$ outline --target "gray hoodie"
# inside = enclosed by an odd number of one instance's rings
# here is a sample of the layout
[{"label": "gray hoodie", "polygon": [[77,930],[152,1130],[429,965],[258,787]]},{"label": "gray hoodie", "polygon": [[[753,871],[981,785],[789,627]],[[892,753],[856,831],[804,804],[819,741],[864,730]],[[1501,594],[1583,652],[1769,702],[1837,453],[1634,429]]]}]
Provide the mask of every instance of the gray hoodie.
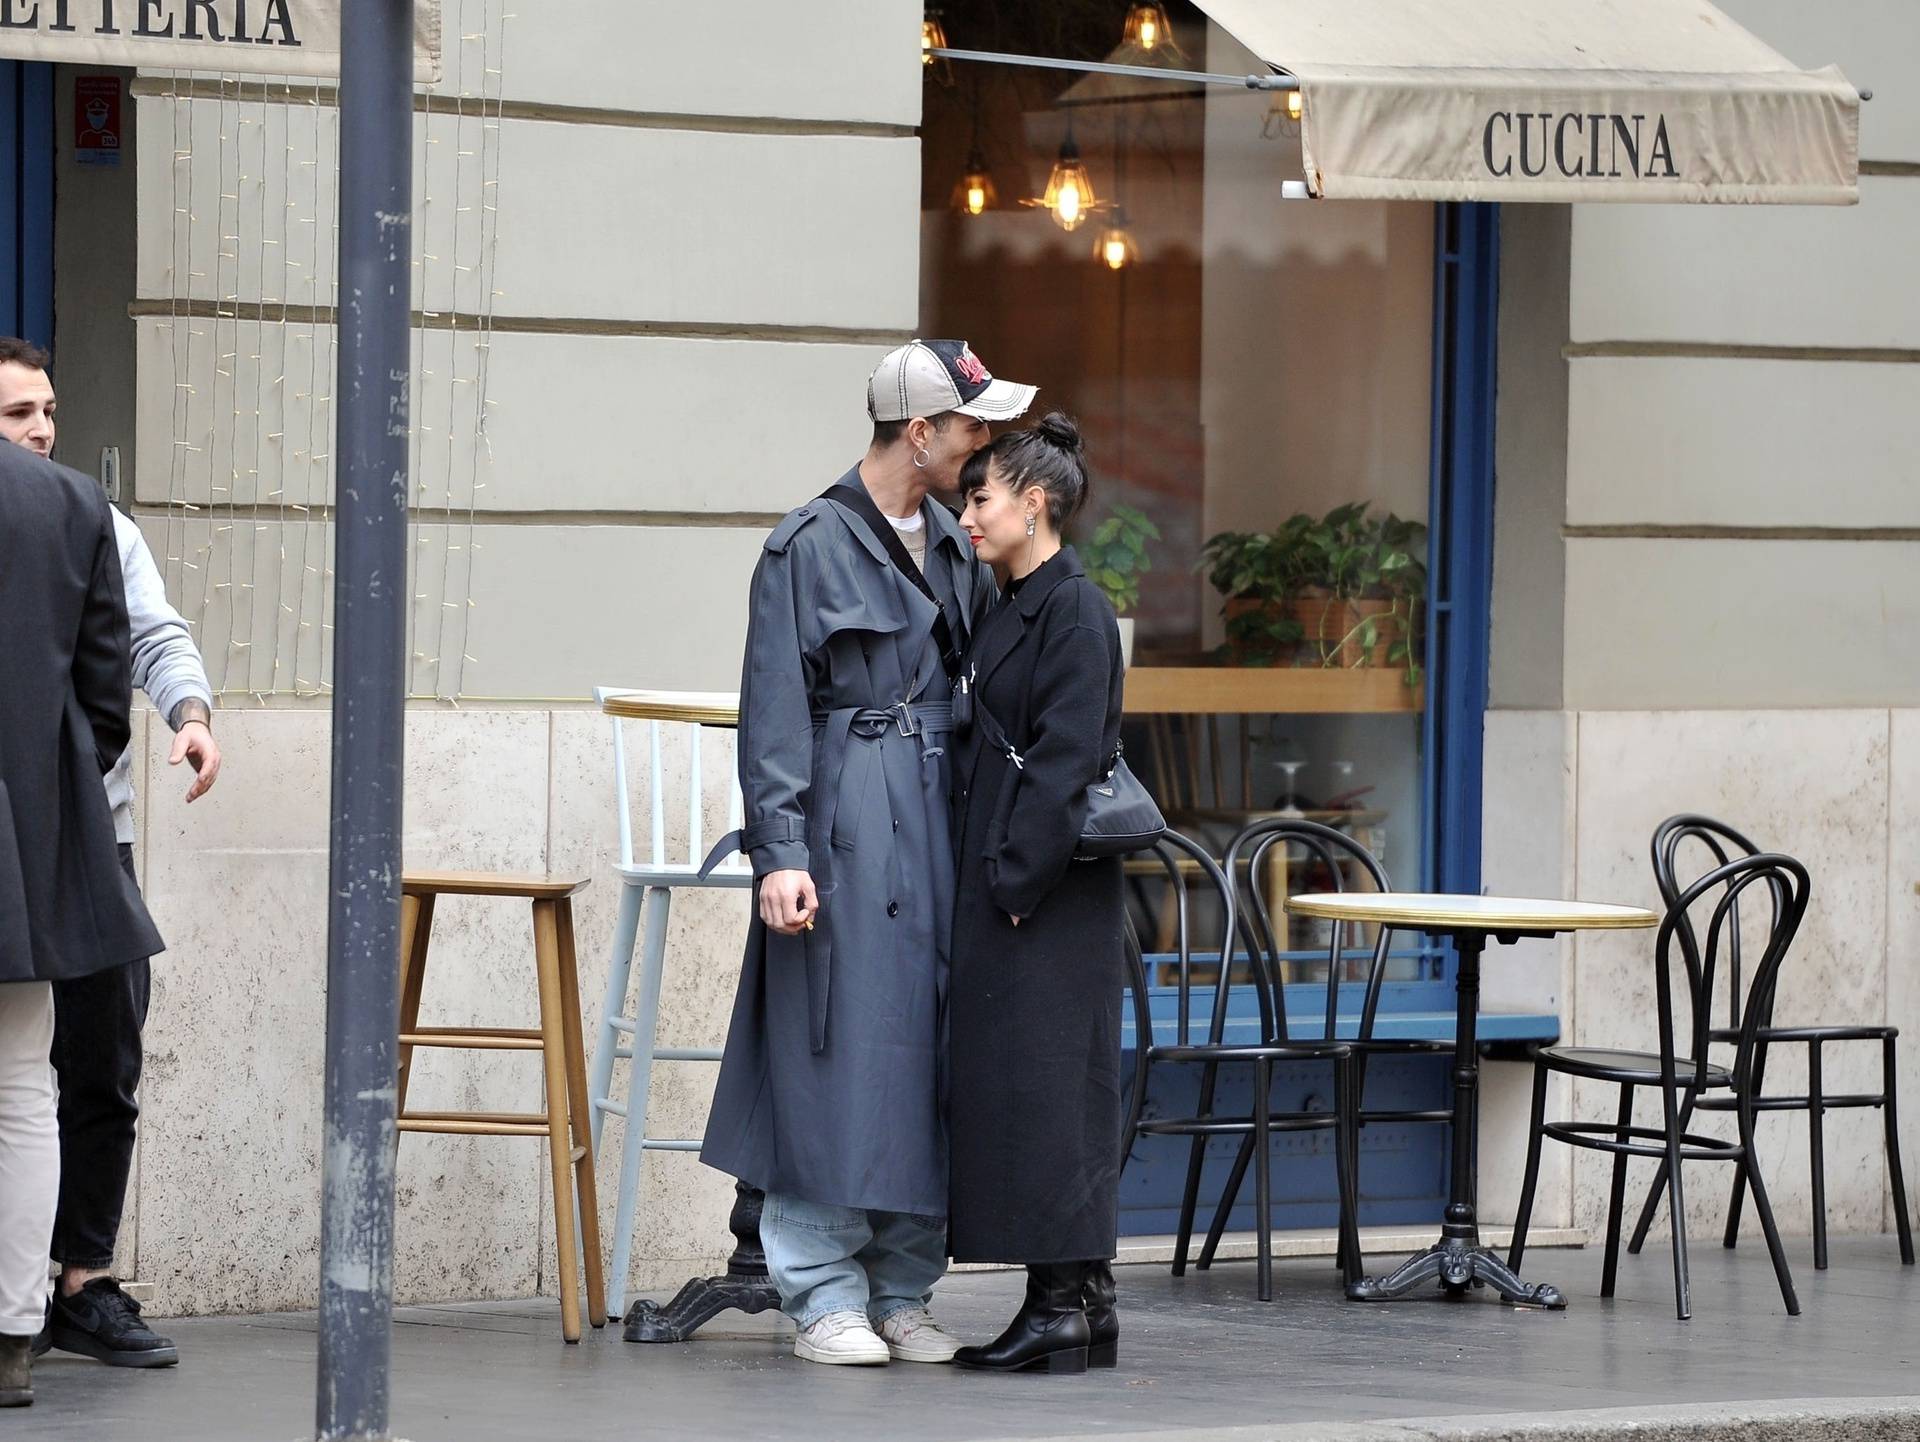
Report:
[{"label": "gray hoodie", "polygon": [[[167,602],[163,580],[138,526],[115,507],[112,513],[124,582],[130,627],[133,682],[169,722],[181,701],[197,698],[212,707],[210,682],[186,621]],[[132,747],[127,748],[104,780],[113,815],[117,841],[128,844],[134,840]]]}]

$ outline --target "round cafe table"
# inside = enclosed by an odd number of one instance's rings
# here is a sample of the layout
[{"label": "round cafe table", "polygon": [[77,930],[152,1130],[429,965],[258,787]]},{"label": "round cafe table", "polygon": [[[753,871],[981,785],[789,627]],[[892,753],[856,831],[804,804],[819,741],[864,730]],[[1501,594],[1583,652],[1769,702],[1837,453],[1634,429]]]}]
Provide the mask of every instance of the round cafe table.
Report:
[{"label": "round cafe table", "polygon": [[1547,937],[1569,931],[1651,928],[1660,918],[1644,908],[1581,902],[1420,893],[1317,893],[1291,896],[1288,911],[1313,918],[1420,931],[1452,940],[1458,955],[1451,1180],[1440,1240],[1384,1278],[1363,1278],[1347,1285],[1348,1298],[1362,1301],[1391,1300],[1436,1279],[1452,1297],[1463,1296],[1475,1282],[1490,1285],[1508,1302],[1557,1309],[1566,1306],[1564,1294],[1550,1284],[1529,1285],[1480,1242],[1475,1211],[1474,1142],[1479,1062],[1476,1040],[1480,957],[1489,936],[1506,945],[1525,937]]}]

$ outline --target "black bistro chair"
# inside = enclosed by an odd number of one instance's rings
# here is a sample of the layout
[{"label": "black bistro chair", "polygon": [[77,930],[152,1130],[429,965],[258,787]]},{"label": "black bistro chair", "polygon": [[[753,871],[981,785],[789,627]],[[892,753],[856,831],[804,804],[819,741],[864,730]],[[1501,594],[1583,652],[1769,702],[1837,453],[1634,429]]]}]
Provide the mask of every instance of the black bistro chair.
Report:
[{"label": "black bistro chair", "polygon": [[[1274,917],[1268,880],[1277,880],[1279,896],[1304,889],[1390,891],[1387,873],[1370,851],[1352,836],[1325,825],[1303,819],[1266,818],[1243,828],[1226,852],[1224,871],[1243,880],[1243,931],[1249,951],[1263,957],[1266,973],[1274,979],[1274,1022],[1268,1041],[1293,1045],[1285,997],[1286,917]],[[1451,1124],[1452,1109],[1370,1109],[1364,1104],[1367,1060],[1377,1056],[1452,1054],[1450,1039],[1374,1037],[1374,1030],[1393,932],[1381,926],[1373,947],[1354,1036],[1340,1039],[1352,1049],[1352,1097],[1357,1110],[1348,1117],[1349,1170],[1355,1199],[1360,1196],[1359,1134],[1367,1124]],[[1331,1041],[1338,1037],[1342,982],[1348,981],[1347,924],[1335,922],[1329,938],[1319,1036]],[[1253,1153],[1251,1134],[1244,1138],[1196,1265],[1203,1270],[1211,1264]],[[1294,866],[1317,879],[1311,887],[1293,886],[1289,879]]]},{"label": "black bistro chair", "polygon": [[[1681,1162],[1726,1160],[1745,1168],[1788,1315],[1800,1310],[1754,1148],[1759,1035],[1772,1007],[1779,971],[1806,910],[1809,882],[1805,868],[1790,856],[1762,853],[1733,860],[1704,875],[1674,899],[1659,929],[1655,952],[1657,1052],[1597,1047],[1552,1046],[1532,1048],[1535,1067],[1527,1165],[1508,1264],[1517,1270],[1523,1256],[1535,1193],[1543,1137],[1613,1154],[1601,1296],[1614,1293],[1628,1157],[1641,1156],[1663,1160],[1673,1225],[1671,1229],[1677,1317],[1685,1321],[1691,1314]],[[1749,985],[1731,1067],[1708,1060],[1715,973],[1742,921],[1738,905],[1744,893],[1757,886],[1770,904],[1765,941]],[[1547,1077],[1553,1072],[1614,1085],[1620,1090],[1615,1122],[1545,1121]],[[1681,1119],[1694,1096],[1725,1092],[1737,1122],[1737,1140],[1685,1133]],[[1664,1126],[1639,1128],[1632,1123],[1633,1097],[1637,1087],[1659,1088]],[[1713,903],[1704,947],[1700,946],[1690,910],[1707,899]],[[1681,962],[1681,992],[1688,1006],[1685,1031],[1676,1024],[1675,948]]]},{"label": "black bistro chair", "polygon": [[[1176,912],[1177,1006],[1174,1043],[1160,1044],[1143,1016],[1149,979],[1137,946],[1128,946],[1139,1034],[1133,1097],[1126,1140],[1129,1152],[1137,1135],[1190,1136],[1191,1150],[1172,1272],[1184,1275],[1208,1138],[1233,1135],[1246,1136],[1255,1179],[1257,1295],[1262,1302],[1272,1298],[1270,1147],[1250,1142],[1284,1132],[1331,1131],[1340,1199],[1340,1260],[1348,1280],[1358,1276],[1359,1256],[1344,1123],[1349,1114],[1351,1046],[1333,1041],[1230,1043],[1225,1040],[1229,993],[1236,973],[1233,940],[1239,932],[1233,886],[1205,848],[1169,829],[1149,851],[1167,871]],[[1275,1065],[1305,1060],[1330,1062],[1334,1069],[1333,1109],[1275,1113],[1271,1103]],[[1142,1117],[1149,1071],[1164,1066],[1199,1066],[1199,1095],[1195,1113],[1181,1117]],[[1197,978],[1189,896],[1210,891],[1217,904],[1220,921],[1219,965],[1211,967],[1212,979]],[[1233,1063],[1249,1064],[1253,1073],[1250,1115],[1220,1115],[1214,1109],[1220,1066]],[[1261,1015],[1261,1037],[1272,1037],[1275,1029],[1275,988],[1264,958],[1256,951],[1250,954],[1248,970]],[[1193,1038],[1193,1003],[1210,986],[1213,997],[1204,1041]]]},{"label": "black bistro chair", "polygon": [[[1754,1109],[1759,1112],[1806,1111],[1809,1121],[1814,1268],[1824,1271],[1828,1265],[1824,1164],[1824,1113],[1830,1109],[1869,1107],[1884,1110],[1886,1160],[1890,1169],[1899,1252],[1903,1265],[1914,1265],[1915,1257],[1898,1132],[1896,1046],[1898,1027],[1877,1024],[1780,1026],[1769,1016],[1761,1018],[1754,1065]],[[1682,846],[1695,841],[1719,864],[1760,849],[1734,828],[1704,815],[1684,814],[1669,818],[1654,831],[1651,848],[1654,873],[1664,901],[1670,906],[1681,891],[1678,862]],[[1876,1093],[1828,1095],[1823,1086],[1822,1046],[1848,1042],[1878,1042],[1882,1050],[1882,1088]],[[1808,1047],[1808,1089],[1805,1095],[1763,1095],[1762,1090],[1769,1045],[1802,1043]],[[1711,1028],[1710,1039],[1719,1044],[1737,1043],[1741,1026],[1741,959],[1737,929],[1731,939],[1725,1025]],[[1627,1249],[1638,1254],[1654,1219],[1665,1182],[1664,1164],[1651,1185]],[[1730,1249],[1736,1244],[1748,1172],[1743,1164],[1736,1169],[1722,1244]],[[1735,1105],[1730,1095],[1689,1095],[1679,1121],[1684,1131],[1694,1110],[1725,1111]]]}]

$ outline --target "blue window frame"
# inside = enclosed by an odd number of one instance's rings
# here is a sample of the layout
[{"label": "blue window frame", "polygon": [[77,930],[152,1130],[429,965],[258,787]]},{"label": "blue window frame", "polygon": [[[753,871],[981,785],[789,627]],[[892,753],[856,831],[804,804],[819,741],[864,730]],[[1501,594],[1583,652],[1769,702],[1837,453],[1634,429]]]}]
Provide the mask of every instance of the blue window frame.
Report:
[{"label": "blue window frame", "polygon": [[53,335],[54,86],[52,65],[46,63],[0,60],[0,333],[18,335],[51,349]]}]

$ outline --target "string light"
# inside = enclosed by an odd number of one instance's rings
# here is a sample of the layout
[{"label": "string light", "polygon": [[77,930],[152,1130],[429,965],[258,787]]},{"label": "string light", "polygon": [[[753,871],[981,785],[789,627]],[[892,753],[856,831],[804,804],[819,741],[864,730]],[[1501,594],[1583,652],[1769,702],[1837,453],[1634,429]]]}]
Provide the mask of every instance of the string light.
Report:
[{"label": "string light", "polygon": [[947,48],[948,41],[937,12],[928,11],[923,16],[921,39],[923,67],[932,68],[938,57],[933,52],[937,49]]}]

